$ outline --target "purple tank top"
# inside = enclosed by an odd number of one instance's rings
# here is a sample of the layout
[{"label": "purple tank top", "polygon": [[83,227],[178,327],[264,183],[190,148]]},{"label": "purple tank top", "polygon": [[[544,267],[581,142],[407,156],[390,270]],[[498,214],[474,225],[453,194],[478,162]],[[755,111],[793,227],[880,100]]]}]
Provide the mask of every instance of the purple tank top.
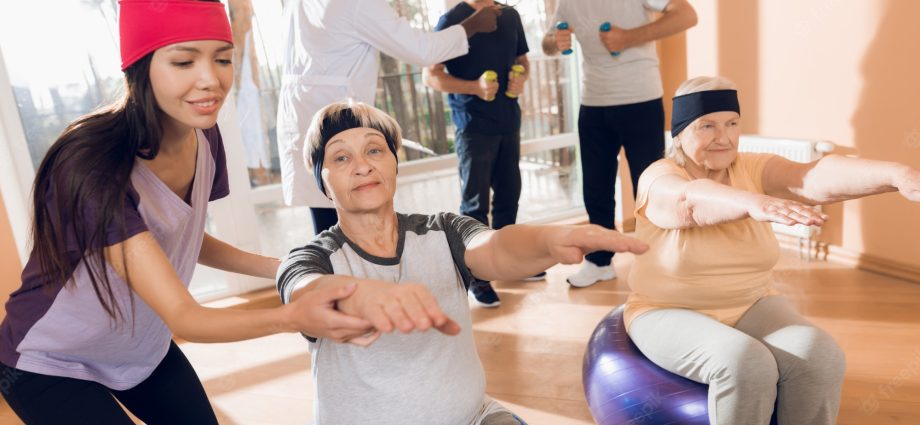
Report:
[{"label": "purple tank top", "polygon": [[[94,381],[117,391],[132,388],[148,377],[166,354],[172,334],[163,321],[111,269],[107,271],[115,298],[125,318],[117,322],[110,318],[96,297],[85,264],[78,264],[67,285],[49,284],[34,258],[30,258],[24,270],[22,287],[11,295],[7,305],[7,316],[0,327],[0,360],[8,366],[35,373]],[[125,216],[127,232],[119,239],[106,239],[107,246],[143,231],[149,231],[159,243],[182,282],[187,286],[191,280],[203,240],[208,202],[226,196],[229,192],[225,157],[219,130],[215,127],[204,131],[198,130],[198,151],[195,175],[188,203],[181,199],[144,164],[137,161],[131,173],[131,206]]]}]

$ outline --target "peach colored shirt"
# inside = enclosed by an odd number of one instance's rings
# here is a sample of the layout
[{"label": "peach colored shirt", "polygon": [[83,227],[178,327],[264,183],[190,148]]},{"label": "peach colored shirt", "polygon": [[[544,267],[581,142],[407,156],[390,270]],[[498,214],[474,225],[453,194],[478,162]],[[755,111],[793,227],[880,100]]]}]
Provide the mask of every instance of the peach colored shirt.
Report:
[{"label": "peach colored shirt", "polygon": [[[636,212],[636,237],[650,244],[650,251],[637,257],[628,276],[628,282],[631,292],[626,302],[625,317],[627,328],[633,319],[651,310],[665,308],[681,308],[694,310],[733,327],[744,313],[760,298],[778,293],[772,286],[772,270],[779,258],[779,246],[770,224],[749,218],[711,226],[682,229],[663,229],[656,226],[645,216],[645,209],[649,189],[659,177],[673,174],[692,179],[686,171],[671,160],[662,159],[649,166],[639,179]],[[728,171],[732,187],[756,193],[764,193],[761,176],[765,165],[774,155],[764,154],[740,153]]]}]

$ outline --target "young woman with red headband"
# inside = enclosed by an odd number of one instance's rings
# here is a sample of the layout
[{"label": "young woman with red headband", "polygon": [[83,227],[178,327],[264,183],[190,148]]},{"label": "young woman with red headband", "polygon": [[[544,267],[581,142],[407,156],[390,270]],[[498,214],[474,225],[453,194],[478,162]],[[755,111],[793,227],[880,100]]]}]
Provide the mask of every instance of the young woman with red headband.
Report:
[{"label": "young woman with red headband", "polygon": [[12,294],[6,306],[7,315],[0,328],[0,391],[17,415],[28,424],[133,424],[118,402],[147,424],[217,424],[216,418],[197,375],[172,339],[172,334],[189,341],[214,342],[242,340],[280,332],[300,332],[360,343],[371,327],[367,321],[334,310],[335,301],[349,296],[354,287],[323,292],[276,309],[245,311],[204,308],[187,291],[196,263],[247,275],[274,278],[280,261],[238,250],[204,233],[208,202],[228,195],[226,162],[220,134],[216,126],[217,114],[232,83],[232,38],[224,6],[217,1],[171,0],[120,0],[120,18],[122,67],[126,81],[125,95],[116,103],[72,122],[52,146],[38,169],[34,189],[33,249],[22,275],[22,287]]}]

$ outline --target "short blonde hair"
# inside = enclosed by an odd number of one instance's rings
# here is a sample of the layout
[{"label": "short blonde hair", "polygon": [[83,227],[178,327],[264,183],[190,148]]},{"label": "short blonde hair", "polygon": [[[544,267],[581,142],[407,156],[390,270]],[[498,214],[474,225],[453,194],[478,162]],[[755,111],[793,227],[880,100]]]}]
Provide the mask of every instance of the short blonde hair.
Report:
[{"label": "short blonde hair", "polygon": [[398,151],[401,146],[402,136],[400,127],[396,120],[383,111],[373,106],[359,102],[343,101],[331,104],[323,108],[315,114],[307,131],[304,146],[304,160],[308,168],[313,168],[315,155],[324,155],[326,142],[323,138],[323,125],[327,122],[337,122],[341,120],[345,111],[349,110],[361,127],[374,129],[380,131],[388,142],[393,144],[394,151]]},{"label": "short blonde hair", "polygon": [[[705,91],[722,90],[737,90],[736,84],[727,78],[720,76],[700,76],[684,81],[678,88],[675,93],[674,97]],[[679,145],[679,139],[683,132],[673,138],[672,142],[665,152],[665,158],[670,159],[680,166],[685,166],[686,159]]]}]

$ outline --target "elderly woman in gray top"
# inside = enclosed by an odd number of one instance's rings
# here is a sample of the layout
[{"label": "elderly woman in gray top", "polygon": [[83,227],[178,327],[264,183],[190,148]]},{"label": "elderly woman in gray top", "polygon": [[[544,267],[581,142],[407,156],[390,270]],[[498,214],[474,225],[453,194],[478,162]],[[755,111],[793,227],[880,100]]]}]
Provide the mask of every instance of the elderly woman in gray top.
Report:
[{"label": "elderly woman in gray top", "polygon": [[356,285],[354,294],[338,303],[338,309],[373,323],[366,336],[347,342],[310,338],[315,389],[315,419],[319,425],[344,423],[407,424],[519,424],[524,422],[485,395],[485,378],[473,338],[466,288],[476,277],[482,279],[522,279],[558,263],[577,264],[585,253],[597,250],[644,252],[646,244],[598,226],[540,226],[514,225],[495,231],[470,218],[444,212],[433,215],[403,214],[394,211],[398,150],[401,138],[398,124],[383,112],[365,104],[336,103],[318,112],[308,132],[306,158],[314,170],[320,187],[334,202],[340,222],[304,246],[293,250],[279,269],[278,286],[285,304],[309,292],[332,286]]}]

